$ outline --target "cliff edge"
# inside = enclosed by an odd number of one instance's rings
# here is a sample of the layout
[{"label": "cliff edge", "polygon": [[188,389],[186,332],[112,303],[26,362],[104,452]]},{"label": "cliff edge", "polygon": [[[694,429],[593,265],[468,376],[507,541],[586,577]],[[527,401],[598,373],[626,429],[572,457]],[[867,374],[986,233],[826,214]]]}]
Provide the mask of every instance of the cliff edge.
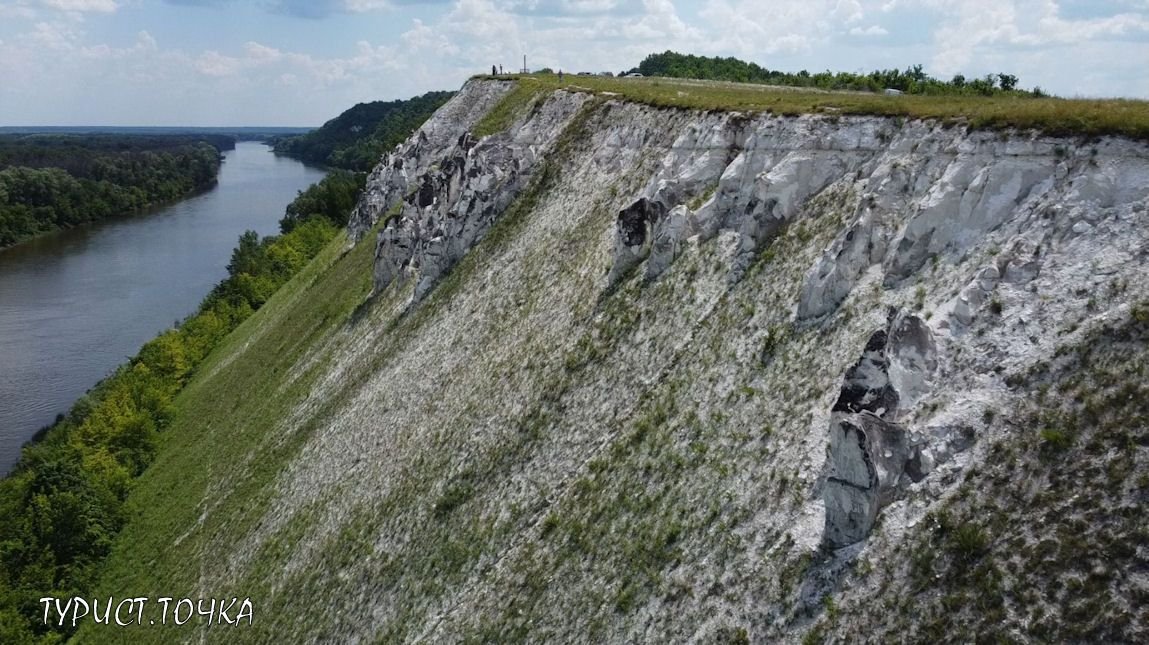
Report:
[{"label": "cliff edge", "polygon": [[[345,237],[240,329],[185,393],[169,443],[135,495],[139,510],[112,559],[118,585],[253,597],[258,617],[253,628],[201,631],[205,640],[254,641],[290,634],[297,641],[821,642],[974,640],[1134,642],[1149,637],[1149,533],[1142,527],[1149,486],[1149,145],[1121,138],[1062,138],[1018,130],[984,131],[924,120],[831,114],[795,116],[658,108],[588,91],[525,92],[510,81],[475,79],[375,169]],[[166,634],[143,629],[83,631],[93,640]],[[474,134],[496,112],[508,125],[485,137]]]}]

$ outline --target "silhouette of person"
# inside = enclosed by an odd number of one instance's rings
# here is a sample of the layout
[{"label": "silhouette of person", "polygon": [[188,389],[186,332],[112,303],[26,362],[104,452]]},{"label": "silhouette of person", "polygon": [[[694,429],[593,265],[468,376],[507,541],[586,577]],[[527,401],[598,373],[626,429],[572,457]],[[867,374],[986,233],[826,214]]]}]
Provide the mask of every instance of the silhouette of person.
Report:
[{"label": "silhouette of person", "polygon": [[561,69],[560,69],[558,73],[558,75],[560,83],[563,81],[563,73]]},{"label": "silhouette of person", "polygon": [[492,65],[491,75],[498,75],[498,71],[496,65]]}]

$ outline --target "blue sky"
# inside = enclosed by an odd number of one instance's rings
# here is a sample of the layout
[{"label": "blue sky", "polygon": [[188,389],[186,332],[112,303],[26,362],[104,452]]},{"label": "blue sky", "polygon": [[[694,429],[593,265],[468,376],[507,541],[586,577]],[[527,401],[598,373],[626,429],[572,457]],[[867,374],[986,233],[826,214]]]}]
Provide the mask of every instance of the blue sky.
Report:
[{"label": "blue sky", "polygon": [[531,67],[549,66],[572,71],[616,71],[636,65],[647,53],[667,50],[750,59],[771,69],[855,71],[920,64],[939,77],[963,72],[967,77],[1002,71],[1017,74],[1026,89],[1036,85],[1062,96],[1149,96],[1149,0],[0,0],[0,125],[317,125],[358,102],[409,97],[432,89],[456,89],[470,74],[487,71],[494,62],[517,69],[525,52]]}]

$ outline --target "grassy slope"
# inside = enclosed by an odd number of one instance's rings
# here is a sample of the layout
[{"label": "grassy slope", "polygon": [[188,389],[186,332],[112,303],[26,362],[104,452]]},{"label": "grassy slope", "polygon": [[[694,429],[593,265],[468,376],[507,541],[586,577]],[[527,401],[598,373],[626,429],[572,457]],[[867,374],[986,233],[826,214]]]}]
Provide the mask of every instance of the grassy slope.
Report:
[{"label": "grassy slope", "polygon": [[1123,99],[1080,99],[959,96],[889,96],[866,93],[830,92],[746,84],[661,78],[618,78],[566,75],[561,83],[556,75],[519,76],[525,85],[540,93],[562,88],[616,94],[636,102],[662,107],[754,112],[765,111],[778,114],[829,113],[939,119],[947,122],[964,123],[976,128],[1031,128],[1053,135],[1118,135],[1138,139],[1149,139],[1149,102]]},{"label": "grassy slope", "polygon": [[[315,369],[307,371],[293,381],[284,376],[308,350],[319,345],[337,324],[344,323],[370,291],[373,236],[341,256],[348,240],[341,234],[311,264],[279,290],[261,310],[237,329],[212,355],[177,400],[176,420],[167,432],[157,460],[143,475],[130,502],[130,522],[118,540],[96,597],[129,593],[150,597],[194,595],[217,598],[223,590],[199,588],[199,570],[186,566],[188,562],[213,562],[210,541],[226,528],[215,523],[220,518],[242,525],[262,516],[267,511],[256,502],[267,497],[261,493],[298,448],[310,428],[269,445],[267,441],[295,403],[307,394]],[[124,632],[105,628],[80,633],[80,641],[125,638]],[[131,635],[133,642],[144,636],[164,641],[164,631],[152,630]]]}]

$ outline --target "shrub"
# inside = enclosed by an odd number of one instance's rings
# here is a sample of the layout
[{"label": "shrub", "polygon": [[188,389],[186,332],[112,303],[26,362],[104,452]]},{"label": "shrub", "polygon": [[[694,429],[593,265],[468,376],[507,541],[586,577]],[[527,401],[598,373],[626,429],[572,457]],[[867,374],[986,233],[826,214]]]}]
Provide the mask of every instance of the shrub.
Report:
[{"label": "shrub", "polygon": [[956,559],[962,562],[969,563],[975,561],[988,552],[990,542],[986,531],[975,524],[967,523],[955,528],[949,535],[949,552]]},{"label": "shrub", "polygon": [[1073,442],[1073,438],[1072,434],[1062,429],[1050,428],[1046,428],[1041,431],[1040,436],[1043,443],[1043,446],[1053,451],[1061,452],[1069,448]]}]

